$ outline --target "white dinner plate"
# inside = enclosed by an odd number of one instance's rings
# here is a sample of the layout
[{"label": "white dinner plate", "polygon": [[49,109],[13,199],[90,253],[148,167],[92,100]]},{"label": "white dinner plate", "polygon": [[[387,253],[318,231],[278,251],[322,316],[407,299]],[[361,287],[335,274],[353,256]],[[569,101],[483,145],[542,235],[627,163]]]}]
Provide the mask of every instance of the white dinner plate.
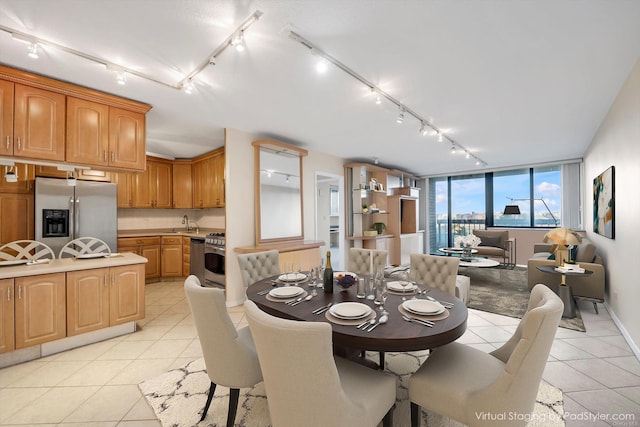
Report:
[{"label": "white dinner plate", "polygon": [[366,317],[370,314],[372,309],[368,306],[364,304],[355,302],[347,302],[334,305],[328,311],[334,316],[341,319],[358,319]]},{"label": "white dinner plate", "polygon": [[288,273],[280,275],[278,278],[280,281],[289,282],[296,282],[300,281],[305,280],[307,276],[305,274],[296,272],[294,273]]},{"label": "white dinner plate", "polygon": [[109,256],[111,254],[103,253],[89,253],[87,254],[82,254],[75,257],[77,259],[87,259],[104,258]]},{"label": "white dinner plate", "polygon": [[269,295],[275,298],[279,298],[284,299],[296,297],[304,292],[304,289],[296,286],[283,286],[285,287],[280,287],[272,289],[269,293]]},{"label": "white dinner plate", "polygon": [[9,266],[20,265],[28,263],[30,261],[27,259],[20,259],[18,260],[10,260],[0,261],[0,266]]},{"label": "white dinner plate", "polygon": [[407,283],[406,288],[401,285],[402,281],[392,281],[387,283],[388,289],[395,292],[413,292],[417,287],[409,282],[405,282]]},{"label": "white dinner plate", "polygon": [[424,315],[436,315],[444,312],[445,308],[440,303],[432,301],[419,299],[415,299],[413,300],[408,300],[403,302],[402,305],[406,310],[415,314]]}]

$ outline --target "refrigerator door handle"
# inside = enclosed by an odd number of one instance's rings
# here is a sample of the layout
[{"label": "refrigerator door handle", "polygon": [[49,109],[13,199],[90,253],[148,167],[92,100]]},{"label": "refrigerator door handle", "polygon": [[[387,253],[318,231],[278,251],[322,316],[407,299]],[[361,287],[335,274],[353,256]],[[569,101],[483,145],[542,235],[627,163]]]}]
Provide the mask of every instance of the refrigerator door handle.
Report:
[{"label": "refrigerator door handle", "polygon": [[75,201],[73,196],[69,198],[70,216],[71,223],[69,228],[69,232],[71,236],[71,240],[75,240],[75,224],[76,218],[75,213],[76,211],[74,201]]},{"label": "refrigerator door handle", "polygon": [[79,225],[80,217],[80,208],[79,204],[80,202],[79,198],[75,198],[75,209],[74,230],[74,234],[73,239],[76,239],[80,237],[80,232],[79,234],[80,228],[80,223]]}]

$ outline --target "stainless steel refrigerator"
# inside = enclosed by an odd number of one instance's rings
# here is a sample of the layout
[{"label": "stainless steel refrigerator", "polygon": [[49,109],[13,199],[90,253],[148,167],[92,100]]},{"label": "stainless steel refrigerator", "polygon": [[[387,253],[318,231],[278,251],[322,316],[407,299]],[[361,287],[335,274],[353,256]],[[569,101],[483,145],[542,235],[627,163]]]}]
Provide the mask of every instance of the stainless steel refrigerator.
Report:
[{"label": "stainless steel refrigerator", "polygon": [[96,237],[106,242],[114,253],[117,249],[117,184],[99,182],[46,178],[37,177],[35,183],[35,238],[51,247],[57,257],[64,244],[79,237]]}]

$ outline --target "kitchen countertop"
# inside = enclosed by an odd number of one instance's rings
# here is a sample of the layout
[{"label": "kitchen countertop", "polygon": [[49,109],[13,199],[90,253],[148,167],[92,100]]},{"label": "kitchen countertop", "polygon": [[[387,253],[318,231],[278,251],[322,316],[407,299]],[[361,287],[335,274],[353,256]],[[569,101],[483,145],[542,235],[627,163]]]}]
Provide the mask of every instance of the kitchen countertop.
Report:
[{"label": "kitchen countertop", "polygon": [[198,233],[194,230],[186,232],[184,228],[172,228],[170,229],[142,229],[118,230],[118,238],[154,236],[160,236],[164,235],[173,236],[177,235],[195,238],[200,238],[204,239],[209,233],[224,233],[224,229],[208,228],[200,228]]},{"label": "kitchen countertop", "polygon": [[54,259],[47,263],[29,265],[5,266],[0,268],[0,279],[6,279],[54,273],[94,269],[146,263],[147,259],[132,253],[124,253],[122,254],[112,254],[112,256],[103,258],[83,259],[66,258],[60,259]]}]

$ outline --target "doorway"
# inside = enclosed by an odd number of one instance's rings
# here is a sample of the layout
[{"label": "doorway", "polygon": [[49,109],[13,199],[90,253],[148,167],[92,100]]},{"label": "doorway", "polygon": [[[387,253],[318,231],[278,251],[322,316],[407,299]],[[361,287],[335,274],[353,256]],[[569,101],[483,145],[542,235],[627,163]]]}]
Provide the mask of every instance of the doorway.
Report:
[{"label": "doorway", "polygon": [[321,247],[321,254],[324,259],[327,250],[331,252],[332,267],[335,271],[344,269],[344,240],[345,236],[344,229],[344,208],[343,204],[344,196],[344,180],[342,176],[321,172],[316,172],[315,193],[316,240],[320,240],[325,242],[325,246]]}]

